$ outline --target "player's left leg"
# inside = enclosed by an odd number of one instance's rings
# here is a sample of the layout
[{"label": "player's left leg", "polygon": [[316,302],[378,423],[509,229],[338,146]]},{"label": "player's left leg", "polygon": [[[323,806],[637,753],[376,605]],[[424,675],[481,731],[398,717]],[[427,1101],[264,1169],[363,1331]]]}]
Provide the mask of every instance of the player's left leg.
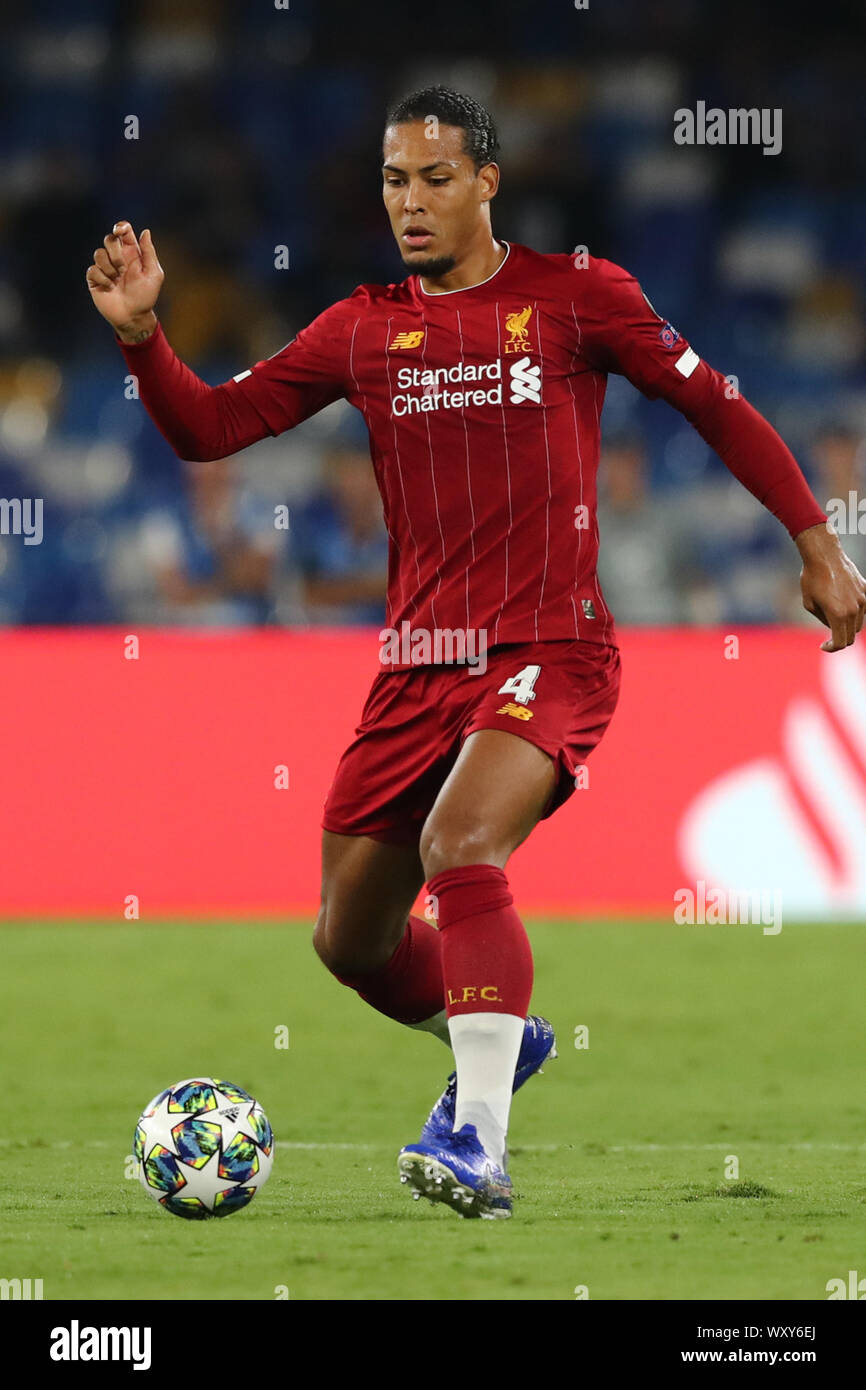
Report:
[{"label": "player's left leg", "polygon": [[425,824],[419,850],[438,918],[447,1016],[457,1071],[457,1093],[454,1131],[473,1123],[483,1147],[496,1164],[502,1167],[516,1062],[523,1038],[533,979],[531,944],[513,904],[504,869],[510,856],[544,814],[557,784],[555,759],[529,741],[504,731],[483,729],[468,736]]},{"label": "player's left leg", "polygon": [[465,1215],[500,1216],[510,1213],[510,1182],[504,1169],[514,1059],[532,987],[532,959],[528,939],[515,909],[504,870],[510,855],[541,818],[551,814],[575,791],[577,772],[608,726],[618,699],[620,662],[617,647],[564,641],[506,646],[490,653],[486,674],[471,674],[454,689],[454,703],[462,702],[462,749],[423,826],[420,848],[429,891],[438,907],[446,1006],[456,1063],[456,1107],[451,1135],[425,1135],[399,1155],[400,1175],[419,1193],[447,1203]]}]

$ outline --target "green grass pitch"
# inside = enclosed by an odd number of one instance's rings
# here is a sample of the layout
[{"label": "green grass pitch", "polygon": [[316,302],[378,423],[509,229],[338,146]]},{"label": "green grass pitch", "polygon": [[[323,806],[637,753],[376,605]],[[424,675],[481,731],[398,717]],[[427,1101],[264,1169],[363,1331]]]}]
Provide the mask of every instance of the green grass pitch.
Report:
[{"label": "green grass pitch", "polygon": [[[275,1299],[311,1300],[472,1299],[571,1300],[582,1286],[591,1300],[826,1299],[826,1281],[866,1267],[866,1144],[862,1073],[862,925],[788,926],[771,938],[757,926],[532,922],[536,977],[533,1007],[557,1027],[559,1056],[515,1098],[510,1137],[517,1203],[511,1222],[464,1221],[446,1209],[412,1201],[395,1176],[397,1149],[415,1138],[451,1067],[441,1042],[387,1021],[330,978],[311,951],[309,925],[9,924],[0,929],[0,1042],[4,1079],[0,1153],[0,1278],[42,1278],[45,1299]],[[254,1092],[272,1120],[278,1142],[273,1176],[250,1208],[221,1221],[185,1222],[160,1210],[124,1172],[139,1109],[162,1087],[196,1073],[223,1076]],[[589,1047],[575,1048],[575,1028],[587,1027]],[[289,1048],[275,1047],[281,1028],[289,1029]]]}]

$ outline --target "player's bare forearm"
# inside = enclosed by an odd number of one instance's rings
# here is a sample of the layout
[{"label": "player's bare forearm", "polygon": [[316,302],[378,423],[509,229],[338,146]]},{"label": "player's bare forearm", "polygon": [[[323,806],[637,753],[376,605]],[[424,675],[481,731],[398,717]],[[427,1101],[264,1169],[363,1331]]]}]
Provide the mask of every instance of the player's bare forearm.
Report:
[{"label": "player's bare forearm", "polygon": [[844,551],[838,537],[827,523],[810,526],[794,538],[803,561],[800,579],[803,606],[831,630],[831,636],[820,648],[831,653],[851,645],[862,628],[866,614],[866,580]]},{"label": "player's bare forearm", "polygon": [[138,344],[147,340],[156,329],[158,320],[155,314],[152,310],[136,319],[132,319],[125,323],[118,325],[115,330],[117,335],[121,342],[129,344]]},{"label": "player's bare forearm", "polygon": [[[103,247],[97,248],[85,278],[95,307],[112,327],[125,355],[129,369],[137,381],[140,398],[155,424],[182,460],[206,460],[226,457],[266,437],[270,430],[252,403],[236,390],[236,380],[213,388],[199,378],[175,355],[165,337],[154,309],[164,278],[149,229],[142,232],[140,244],[129,222],[120,221],[104,239]],[[229,388],[233,399],[225,400]]]}]

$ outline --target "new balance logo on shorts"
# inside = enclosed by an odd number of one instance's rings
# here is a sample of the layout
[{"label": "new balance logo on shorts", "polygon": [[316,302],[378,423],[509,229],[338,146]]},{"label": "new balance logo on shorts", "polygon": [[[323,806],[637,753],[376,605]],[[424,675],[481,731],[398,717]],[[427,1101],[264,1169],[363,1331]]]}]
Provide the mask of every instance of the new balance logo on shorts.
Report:
[{"label": "new balance logo on shorts", "polygon": [[498,714],[507,714],[525,721],[533,718],[533,711],[509,701],[495,712]]}]

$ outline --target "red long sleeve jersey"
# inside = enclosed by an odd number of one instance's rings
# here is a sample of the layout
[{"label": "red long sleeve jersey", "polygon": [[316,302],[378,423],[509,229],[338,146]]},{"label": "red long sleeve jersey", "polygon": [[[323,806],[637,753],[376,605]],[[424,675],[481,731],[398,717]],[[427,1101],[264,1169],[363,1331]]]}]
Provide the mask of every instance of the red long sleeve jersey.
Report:
[{"label": "red long sleeve jersey", "polygon": [[175,357],[160,330],[143,344],[123,349],[146,407],[182,457],[219,457],[290,428],[342,396],[364,414],[390,542],[387,623],[392,629],[476,631],[487,644],[566,639],[615,644],[614,624],[598,584],[596,498],[601,414],[608,372],[622,373],[649,398],[662,397],[684,414],[738,477],[794,534],[825,519],[794,459],[772,427],[656,313],[632,276],[607,260],[539,252],[506,242],[506,256],[492,277],[471,288],[436,294],[425,292],[416,274],[389,286],[365,285],[326,310],[281,350],[219,387],[207,387]]}]

